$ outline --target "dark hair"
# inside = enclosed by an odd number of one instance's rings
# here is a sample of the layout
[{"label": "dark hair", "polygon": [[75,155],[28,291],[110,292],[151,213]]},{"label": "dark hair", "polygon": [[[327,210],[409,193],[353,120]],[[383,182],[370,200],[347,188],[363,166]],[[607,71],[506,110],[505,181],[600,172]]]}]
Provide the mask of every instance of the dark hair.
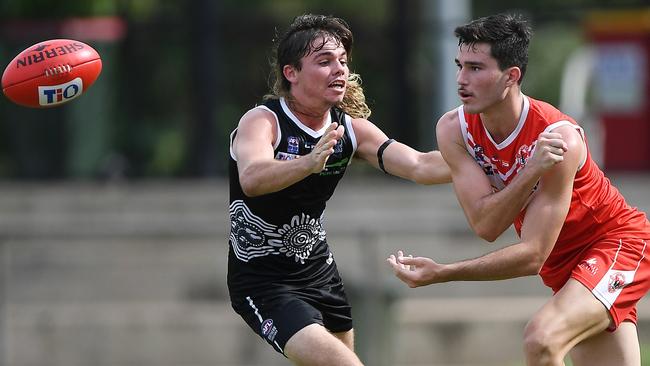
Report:
[{"label": "dark hair", "polygon": [[488,43],[491,47],[491,55],[496,59],[501,70],[515,66],[520,68],[521,72],[520,84],[526,71],[528,60],[528,48],[532,32],[528,22],[519,15],[507,14],[498,14],[477,19],[465,25],[457,27],[454,32],[459,39],[458,46],[465,45],[472,46],[478,43]]},{"label": "dark hair", "polygon": [[[290,65],[300,70],[302,66],[301,59],[305,56],[318,51],[329,41],[333,41],[344,47],[349,61],[351,57],[353,42],[353,36],[349,26],[344,20],[332,16],[305,14],[296,17],[286,31],[280,37],[276,37],[276,45],[275,52],[271,60],[271,93],[265,98],[272,98],[283,97],[290,98],[290,82],[284,77],[283,70],[284,65]],[[365,97],[361,88],[359,75],[350,73],[344,99],[340,107],[347,113],[354,117],[361,117],[366,118],[370,115],[370,111],[365,102]]]}]

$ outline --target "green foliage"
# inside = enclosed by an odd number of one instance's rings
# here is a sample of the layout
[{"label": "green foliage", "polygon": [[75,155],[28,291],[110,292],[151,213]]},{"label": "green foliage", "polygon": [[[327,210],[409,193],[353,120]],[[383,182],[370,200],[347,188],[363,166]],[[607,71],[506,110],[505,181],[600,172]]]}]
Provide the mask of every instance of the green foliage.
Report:
[{"label": "green foliage", "polygon": [[640,345],[641,354],[642,366],[650,366],[650,344],[645,343]]},{"label": "green foliage", "polygon": [[184,137],[178,129],[167,129],[158,132],[154,144],[153,155],[147,170],[148,175],[159,176],[172,176],[180,173],[181,165],[184,159],[185,143]]}]

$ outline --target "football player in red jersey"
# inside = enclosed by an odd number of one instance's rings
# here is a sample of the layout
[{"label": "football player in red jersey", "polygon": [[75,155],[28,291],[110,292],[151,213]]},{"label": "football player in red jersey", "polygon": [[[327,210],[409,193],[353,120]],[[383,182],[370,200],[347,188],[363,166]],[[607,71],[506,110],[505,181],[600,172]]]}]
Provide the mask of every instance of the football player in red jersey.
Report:
[{"label": "football player in red jersey", "polygon": [[650,274],[646,243],[650,240],[650,225],[645,214],[629,206],[591,158],[583,130],[573,119],[548,104],[522,94],[521,82],[526,70],[531,29],[519,16],[500,14],[475,20],[454,30],[460,41],[456,60],[458,92],[462,105],[442,116],[437,125],[438,145],[452,172],[453,184],[459,201],[473,230],[485,240],[495,241],[513,222],[521,241],[475,259],[446,264],[422,257],[411,258],[400,251],[387,259],[399,278],[411,287],[451,281],[498,280],[538,274],[554,294],[526,325],[524,337],[525,356],[528,365],[564,365],[563,359],[568,353],[575,366],[637,366],[641,365],[636,323],[636,304],[648,291]]}]

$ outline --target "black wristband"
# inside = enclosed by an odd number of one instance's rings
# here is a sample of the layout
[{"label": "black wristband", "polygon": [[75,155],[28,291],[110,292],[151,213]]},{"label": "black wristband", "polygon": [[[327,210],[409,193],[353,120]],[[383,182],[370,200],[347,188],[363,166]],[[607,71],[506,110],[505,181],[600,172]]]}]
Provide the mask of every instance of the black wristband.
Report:
[{"label": "black wristband", "polygon": [[383,154],[386,147],[396,141],[393,139],[389,139],[380,145],[380,146],[377,151],[378,164],[380,168],[384,173],[389,174],[385,169],[384,167],[383,160]]}]

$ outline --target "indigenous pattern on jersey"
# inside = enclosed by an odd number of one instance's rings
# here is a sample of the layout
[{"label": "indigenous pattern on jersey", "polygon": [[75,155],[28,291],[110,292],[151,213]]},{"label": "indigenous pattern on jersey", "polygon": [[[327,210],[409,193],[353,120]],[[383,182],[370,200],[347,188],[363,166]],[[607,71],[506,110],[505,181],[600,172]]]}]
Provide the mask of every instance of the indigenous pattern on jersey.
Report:
[{"label": "indigenous pattern on jersey", "polygon": [[[540,274],[547,285],[553,288],[560,288],[569,277],[571,268],[565,268],[571,258],[576,256],[592,244],[605,237],[624,238],[629,237],[650,238],[650,225],[647,220],[645,214],[629,206],[618,191],[603,174],[593,160],[587,147],[587,156],[576,174],[569,211],[556,243]],[[560,126],[571,125],[580,133],[586,146],[586,139],[582,130],[574,120],[547,103],[524,96],[522,114],[514,131],[502,143],[496,143],[482,123],[480,115],[465,113],[462,106],[457,109],[466,148],[487,175],[495,191],[501,190],[511,182],[533,154],[538,136],[543,132],[549,132]],[[515,220],[515,228],[520,235],[525,213],[525,207]]]},{"label": "indigenous pattern on jersey", "polygon": [[310,176],[280,191],[256,197],[247,197],[241,189],[236,159],[232,146],[237,130],[231,134],[230,162],[230,223],[229,284],[232,289],[239,290],[271,283],[290,283],[301,284],[326,280],[330,278],[322,275],[331,271],[333,259],[326,242],[326,234],[323,223],[326,204],[349,165],[357,145],[350,117],[333,107],[326,123],[321,130],[315,131],[301,123],[289,109],[284,99],[268,101],[259,107],[275,115],[277,126],[277,138],[274,144],[274,154],[276,160],[293,160],[310,153],[329,125],[334,121],[344,126],[345,132],[334,148],[334,152],[329,158],[323,171]]}]

